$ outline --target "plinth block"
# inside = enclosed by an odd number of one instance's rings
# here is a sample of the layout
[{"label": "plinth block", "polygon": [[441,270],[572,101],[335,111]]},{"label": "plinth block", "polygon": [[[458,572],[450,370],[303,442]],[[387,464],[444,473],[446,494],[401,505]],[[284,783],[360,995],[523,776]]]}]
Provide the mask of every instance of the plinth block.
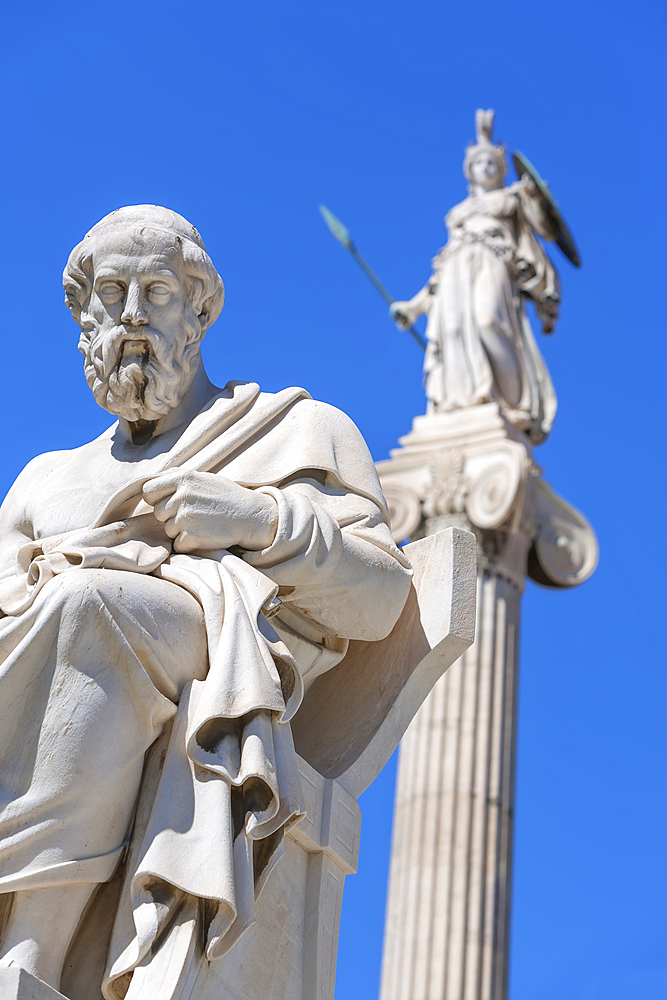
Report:
[{"label": "plinth block", "polygon": [[67,1000],[62,994],[17,965],[9,967],[0,967],[0,1000]]}]

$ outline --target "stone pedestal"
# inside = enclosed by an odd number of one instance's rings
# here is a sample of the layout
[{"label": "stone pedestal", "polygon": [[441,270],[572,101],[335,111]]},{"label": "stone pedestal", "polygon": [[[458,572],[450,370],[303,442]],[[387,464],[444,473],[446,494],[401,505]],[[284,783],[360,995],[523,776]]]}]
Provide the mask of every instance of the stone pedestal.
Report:
[{"label": "stone pedestal", "polygon": [[300,757],[299,768],[307,812],[303,821],[286,835],[284,853],[271,873],[257,902],[256,921],[231,951],[216,962],[201,967],[192,996],[202,1000],[260,1000],[284,998],[333,1000],[338,934],[345,876],[356,871],[361,821],[361,813],[356,801],[337,781],[324,778]]},{"label": "stone pedestal", "polygon": [[29,973],[17,966],[12,966],[8,968],[0,968],[0,1000],[67,1000],[63,995]]},{"label": "stone pedestal", "polygon": [[401,741],[381,991],[381,1000],[502,1000],[506,995],[510,891],[518,635],[521,592],[526,574],[551,587],[573,586],[590,576],[597,561],[597,543],[588,523],[543,482],[528,439],[505,420],[495,403],[450,413],[419,417],[390,460],[377,465],[390,507],[395,538],[415,537],[454,523],[474,530],[479,554],[476,641],[437,683]]}]

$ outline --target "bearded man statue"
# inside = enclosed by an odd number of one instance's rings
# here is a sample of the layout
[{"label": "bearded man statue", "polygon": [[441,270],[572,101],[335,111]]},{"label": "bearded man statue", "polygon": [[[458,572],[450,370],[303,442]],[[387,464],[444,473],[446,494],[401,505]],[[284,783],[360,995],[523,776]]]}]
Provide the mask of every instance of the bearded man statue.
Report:
[{"label": "bearded man statue", "polygon": [[[111,879],[119,891],[104,897],[109,929],[103,942],[105,970],[88,996],[119,1000],[131,991],[133,969],[151,962],[178,907],[198,899],[201,941],[209,962],[226,952],[253,921],[254,899],[278,853],[284,829],[302,816],[301,792],[290,725],[306,687],[344,657],[349,639],[377,640],[389,634],[402,610],[410,584],[410,566],[392,539],[376,472],[360,433],[345,415],[295,387],[270,395],[251,382],[230,382],[220,390],[208,380],[200,355],[200,340],[223,308],[224,288],[196,229],[178,214],[158,206],[133,206],[113,212],[94,227],[72,253],[64,273],[66,301],[81,330],[86,379],[98,403],[119,419],[103,435],[77,449],[45,454],[28,463],[0,510],[0,901],[4,906],[0,968],[16,965],[58,992],[67,953]],[[155,760],[151,779],[146,781],[146,756]]]}]

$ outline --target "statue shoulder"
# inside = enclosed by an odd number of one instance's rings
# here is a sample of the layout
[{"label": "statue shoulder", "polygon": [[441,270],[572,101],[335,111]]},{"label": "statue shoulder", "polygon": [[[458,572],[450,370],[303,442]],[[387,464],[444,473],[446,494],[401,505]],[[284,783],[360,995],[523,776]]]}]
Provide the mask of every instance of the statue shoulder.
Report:
[{"label": "statue shoulder", "polygon": [[497,218],[507,218],[516,214],[519,207],[519,197],[516,185],[512,184],[511,186],[500,188],[486,193],[484,197],[488,213]]},{"label": "statue shoulder", "polygon": [[283,389],[281,393],[260,393],[260,399],[268,399],[284,395],[294,394],[294,403],[284,415],[283,420],[296,426],[300,430],[307,431],[307,435],[310,439],[320,436],[326,439],[355,441],[366,450],[366,444],[361,433],[351,417],[331,404],[314,398],[304,389],[294,388]]},{"label": "statue shoulder", "polygon": [[10,492],[29,492],[35,487],[55,475],[63,474],[64,467],[73,463],[87,463],[100,449],[101,443],[110,436],[113,426],[97,438],[76,448],[56,450],[43,453],[36,456],[28,462],[14,482]]},{"label": "statue shoulder", "polygon": [[4,526],[7,521],[20,520],[30,501],[39,488],[62,464],[68,452],[58,451],[42,453],[28,462],[14,481],[7,493],[2,503],[2,518],[0,522]]},{"label": "statue shoulder", "polygon": [[[314,399],[301,389],[301,393],[264,438],[268,452],[266,462],[262,462],[263,474],[274,482],[301,469],[315,468],[332,474],[344,485],[356,492],[371,498],[384,510],[385,505],[373,461],[363,436],[352,419],[340,409],[328,403]],[[281,390],[287,394],[297,390]]]},{"label": "statue shoulder", "polygon": [[49,475],[62,466],[72,452],[69,450],[60,450],[56,451],[46,452],[36,456],[27,463],[15,481],[14,486],[21,484],[26,487],[36,480],[40,480]]},{"label": "statue shoulder", "polygon": [[461,222],[473,211],[473,200],[469,195],[461,202],[452,207],[446,215],[444,221],[449,231],[462,223]]}]

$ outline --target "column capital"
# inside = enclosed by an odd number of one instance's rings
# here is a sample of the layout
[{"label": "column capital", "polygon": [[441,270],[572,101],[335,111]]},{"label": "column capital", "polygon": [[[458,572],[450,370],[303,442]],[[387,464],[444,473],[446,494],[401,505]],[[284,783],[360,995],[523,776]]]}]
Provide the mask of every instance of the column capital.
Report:
[{"label": "column capital", "polygon": [[389,459],[376,464],[389,509],[393,534],[397,542],[422,537],[452,525],[472,530],[477,537],[480,567],[504,575],[522,588],[526,574],[542,585],[559,588],[577,585],[590,577],[597,563],[598,549],[595,533],[583,515],[556,494],[542,477],[542,471],[533,459],[533,447],[528,437],[506,419],[495,402],[448,412],[416,417],[411,432],[403,437]]}]

